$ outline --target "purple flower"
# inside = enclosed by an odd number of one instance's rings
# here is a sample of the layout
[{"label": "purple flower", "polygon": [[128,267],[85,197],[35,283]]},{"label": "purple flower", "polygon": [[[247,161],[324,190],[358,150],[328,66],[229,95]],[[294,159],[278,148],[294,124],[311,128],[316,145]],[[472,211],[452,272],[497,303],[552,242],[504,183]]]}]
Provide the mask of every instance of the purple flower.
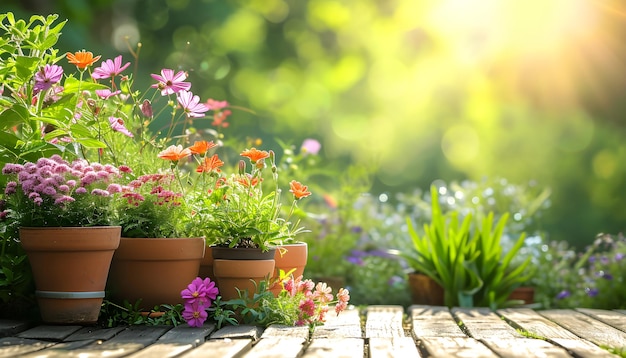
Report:
[{"label": "purple flower", "polygon": [[624,257],[625,255],[622,253],[616,253],[615,256],[615,261],[621,261]]},{"label": "purple flower", "polygon": [[320,142],[314,139],[308,139],[304,140],[301,146],[301,151],[303,155],[316,155],[320,152],[321,146]]},{"label": "purple flower", "polygon": [[599,292],[597,288],[586,288],[585,291],[589,297],[593,297],[597,296]]},{"label": "purple flower", "polygon": [[110,193],[107,191],[102,189],[96,188],[91,191],[91,193],[92,195],[106,197],[110,196]]},{"label": "purple flower", "polygon": [[55,205],[60,205],[66,203],[74,202],[75,200],[75,199],[71,197],[66,195],[62,195],[55,200]]},{"label": "purple flower", "polygon": [[175,75],[173,69],[161,69],[161,75],[151,74],[152,78],[158,81],[158,83],[151,86],[152,88],[156,88],[160,90],[163,96],[173,94],[183,90],[188,91],[191,87],[191,83],[183,81],[187,78],[187,74],[183,71],[179,71]]},{"label": "purple flower", "polygon": [[561,299],[567,298],[567,297],[571,296],[571,293],[567,290],[563,290],[557,294],[556,298],[560,300]]},{"label": "purple flower", "polygon": [[44,91],[52,87],[53,84],[57,83],[61,80],[63,73],[62,67],[55,65],[46,64],[42,69],[35,74],[35,78],[34,93],[39,93],[40,91]]},{"label": "purple flower", "polygon": [[114,60],[108,59],[102,62],[100,67],[96,68],[92,74],[92,78],[96,79],[100,79],[113,78],[118,75],[127,68],[131,64],[128,62],[122,66],[122,55],[118,55]]},{"label": "purple flower", "polygon": [[122,187],[121,185],[116,183],[112,183],[107,187],[107,191],[110,193],[118,193],[122,192]]},{"label": "purple flower", "polygon": [[111,116],[110,118],[109,116],[109,121],[112,129],[125,135],[129,137],[134,137],[132,133],[124,126],[124,123],[122,119]]},{"label": "purple flower", "polygon": [[187,303],[184,305],[184,309],[182,313],[182,317],[186,320],[189,326],[194,327],[201,327],[206,320],[208,316],[206,309],[201,305],[196,302],[194,303]]},{"label": "purple flower", "polygon": [[87,193],[87,189],[86,188],[81,186],[82,187],[78,187],[75,191],[76,194],[83,194]]},{"label": "purple flower", "polygon": [[209,110],[207,106],[200,102],[199,96],[195,95],[189,91],[183,90],[178,93],[177,99],[183,110],[188,118],[195,117],[204,117],[206,112]]}]

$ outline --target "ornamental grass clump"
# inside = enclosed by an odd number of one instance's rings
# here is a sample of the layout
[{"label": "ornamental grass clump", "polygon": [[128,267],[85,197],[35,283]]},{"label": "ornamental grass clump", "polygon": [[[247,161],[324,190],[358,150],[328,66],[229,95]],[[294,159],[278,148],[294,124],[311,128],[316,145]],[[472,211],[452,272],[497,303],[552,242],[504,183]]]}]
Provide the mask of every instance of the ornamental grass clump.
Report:
[{"label": "ornamental grass clump", "polygon": [[24,164],[6,164],[1,172],[9,177],[5,190],[6,205],[1,214],[3,219],[14,219],[20,226],[29,227],[108,226],[113,220],[115,199],[122,191],[120,170],[111,164],[90,163],[80,158],[69,163],[56,154],[49,158],[40,158],[36,163],[28,162]]}]

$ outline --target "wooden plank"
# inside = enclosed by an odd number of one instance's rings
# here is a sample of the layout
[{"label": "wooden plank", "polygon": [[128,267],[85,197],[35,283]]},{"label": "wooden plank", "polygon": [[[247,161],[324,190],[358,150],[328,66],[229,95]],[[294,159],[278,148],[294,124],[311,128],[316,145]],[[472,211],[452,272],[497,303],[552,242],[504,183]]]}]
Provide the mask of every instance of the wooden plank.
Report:
[{"label": "wooden plank", "polygon": [[240,325],[234,326],[228,325],[223,327],[219,330],[215,332],[210,335],[210,339],[241,338],[250,338],[255,341],[259,339],[263,331],[261,327],[250,325]]},{"label": "wooden plank", "polygon": [[624,332],[626,332],[626,314],[614,311],[612,311],[599,309],[581,308],[576,309],[576,310],[592,317]]},{"label": "wooden plank", "polygon": [[74,350],[79,349],[93,343],[93,340],[88,340],[84,341],[75,341],[58,343],[51,346],[42,350],[19,356],[22,358],[64,358],[70,356],[70,352]]},{"label": "wooden plank", "polygon": [[310,334],[308,326],[295,326],[275,325],[271,325],[264,330],[261,336],[261,339],[266,338],[300,338],[305,340],[309,340],[309,334]]},{"label": "wooden plank", "polygon": [[572,356],[564,349],[541,339],[523,338],[505,338],[501,339],[493,339],[486,341],[481,341],[501,357],[507,358],[547,357],[562,358],[568,358]]},{"label": "wooden plank", "polygon": [[452,337],[465,338],[467,336],[459,327],[447,307],[431,306],[411,306],[409,309],[411,320],[413,338],[438,337]]},{"label": "wooden plank", "polygon": [[25,338],[15,337],[4,337],[0,339],[0,357],[13,357],[31,352],[38,351],[51,346],[55,343]]},{"label": "wooden plank", "polygon": [[207,341],[194,349],[183,354],[180,358],[198,358],[215,357],[226,358],[239,357],[251,349],[253,340],[249,339],[216,339]]},{"label": "wooden plank", "polygon": [[487,308],[473,308],[469,309],[461,308],[454,308],[452,311],[453,315],[461,322],[472,337],[478,340],[487,340],[514,338],[522,338],[523,336],[512,327],[504,321],[496,314]]},{"label": "wooden plank", "polygon": [[60,326],[44,325],[40,325],[17,334],[17,337],[35,339],[40,339],[50,341],[62,341],[73,333],[78,331],[84,327],[76,325]]},{"label": "wooden plank", "polygon": [[301,338],[293,338],[284,337],[280,338],[261,338],[258,343],[255,344],[252,349],[245,354],[244,357],[253,358],[290,358],[299,356],[303,351],[306,340]]},{"label": "wooden plank", "polygon": [[402,306],[368,306],[366,313],[366,318],[365,337],[370,338],[378,337],[385,338],[405,337],[403,326],[403,315],[404,311]]},{"label": "wooden plank", "polygon": [[619,330],[584,314],[573,310],[563,309],[539,311],[540,314],[562,326],[578,336],[588,340],[597,345],[618,348],[626,346],[626,333]]},{"label": "wooden plank", "polygon": [[359,338],[322,338],[318,339],[313,339],[302,356],[304,358],[326,358],[330,357],[337,358],[362,358],[365,356],[364,349],[364,340]]},{"label": "wooden plank", "polygon": [[375,337],[368,340],[368,358],[383,358],[406,357],[420,357],[422,356],[418,349],[414,340],[410,337],[379,338]]},{"label": "wooden plank", "polygon": [[182,325],[172,328],[159,338],[156,343],[163,344],[169,344],[173,343],[182,344],[188,344],[195,347],[205,342],[207,337],[215,330],[216,326],[213,324],[206,324],[201,327],[191,327],[187,325]]},{"label": "wooden plank", "polygon": [[523,330],[528,332],[536,336],[545,338],[550,342],[554,343],[581,357],[613,357],[607,351],[600,348],[596,345],[584,340],[580,340],[580,338],[571,332],[528,308],[518,308],[514,309],[505,309],[496,311],[506,319],[513,322],[513,324],[518,326]]},{"label": "wooden plank", "polygon": [[0,319],[0,337],[14,336],[18,333],[24,331],[32,326],[32,324],[30,321],[18,320],[4,319]]},{"label": "wooden plank", "polygon": [[362,338],[362,333],[360,319],[359,310],[355,308],[350,308],[337,315],[334,310],[329,311],[327,315],[327,320],[324,325],[315,327],[312,337],[313,339],[320,338]]},{"label": "wooden plank", "polygon": [[215,324],[206,324],[201,327],[191,327],[187,325],[183,325],[175,327],[169,330],[154,343],[143,349],[129,356],[131,358],[169,357],[174,357],[179,355],[196,347],[205,342],[205,340],[215,328]]},{"label": "wooden plank", "polygon": [[465,337],[428,337],[419,340],[429,354],[428,357],[462,357],[485,358],[494,358],[498,356],[482,343],[473,338]]},{"label": "wooden plank", "polygon": [[122,331],[127,327],[121,326],[119,327],[108,328],[92,327],[83,327],[63,340],[67,342],[69,341],[100,340],[109,340]]}]

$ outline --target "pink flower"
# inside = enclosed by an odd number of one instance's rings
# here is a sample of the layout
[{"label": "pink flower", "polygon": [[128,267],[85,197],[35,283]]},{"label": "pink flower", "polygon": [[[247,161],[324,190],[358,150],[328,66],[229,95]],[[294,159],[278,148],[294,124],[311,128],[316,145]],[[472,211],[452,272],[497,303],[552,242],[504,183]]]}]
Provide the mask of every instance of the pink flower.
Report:
[{"label": "pink flower", "polygon": [[315,313],[315,303],[312,298],[308,298],[306,299],[301,301],[299,305],[299,309],[305,314],[309,317],[312,317]]},{"label": "pink flower", "polygon": [[301,146],[301,153],[304,155],[316,155],[318,154],[320,149],[321,149],[321,145],[319,141],[312,139],[309,138],[304,140]]},{"label": "pink flower", "polygon": [[172,69],[161,69],[161,75],[151,74],[152,78],[158,81],[158,83],[151,86],[152,88],[156,88],[160,90],[163,96],[172,94],[177,93],[182,90],[188,91],[191,87],[191,83],[183,81],[187,78],[187,74],[183,71],[179,71],[176,75]]},{"label": "pink flower", "polygon": [[109,89],[103,89],[101,90],[95,90],[96,94],[101,98],[106,100],[107,99],[111,97],[115,96],[121,93],[121,91],[119,90],[113,92]]},{"label": "pink flower", "polygon": [[200,102],[199,96],[195,95],[189,91],[183,90],[178,93],[177,99],[183,110],[188,118],[195,117],[204,117],[206,112],[209,110],[207,106],[201,103]]},{"label": "pink flower", "polygon": [[46,64],[42,69],[35,74],[34,79],[35,77],[34,93],[39,93],[40,91],[44,91],[52,87],[53,84],[57,83],[61,80],[63,73],[62,67],[55,65]]},{"label": "pink flower", "polygon": [[226,101],[219,101],[212,99],[208,99],[205,103],[205,104],[208,108],[210,110],[216,111],[224,108],[229,106],[229,103]]},{"label": "pink flower", "polygon": [[194,327],[201,327],[206,320],[208,316],[208,314],[204,307],[196,302],[192,303],[187,303],[184,305],[184,309],[182,313],[182,317],[186,320],[189,326]]},{"label": "pink flower", "polygon": [[327,284],[323,282],[319,282],[316,286],[315,291],[313,295],[316,298],[320,300],[320,302],[326,303],[332,301],[333,297],[331,293],[332,292],[332,288],[327,286]]},{"label": "pink flower", "polygon": [[336,313],[338,314],[342,311],[346,309],[348,302],[350,298],[348,289],[340,288],[337,294],[338,303],[336,304],[335,309]]},{"label": "pink flower", "polygon": [[124,126],[124,122],[122,119],[111,116],[110,118],[109,116],[109,121],[112,129],[125,135],[129,137],[134,137],[132,133]]},{"label": "pink flower", "polygon": [[97,79],[113,78],[118,75],[127,68],[131,64],[128,62],[122,66],[122,55],[118,55],[114,60],[108,59],[102,62],[100,67],[94,69],[92,74],[92,78]]},{"label": "pink flower", "polygon": [[144,116],[148,118],[152,118],[153,116],[153,109],[151,103],[148,99],[146,99],[142,102],[141,107],[141,111]]}]

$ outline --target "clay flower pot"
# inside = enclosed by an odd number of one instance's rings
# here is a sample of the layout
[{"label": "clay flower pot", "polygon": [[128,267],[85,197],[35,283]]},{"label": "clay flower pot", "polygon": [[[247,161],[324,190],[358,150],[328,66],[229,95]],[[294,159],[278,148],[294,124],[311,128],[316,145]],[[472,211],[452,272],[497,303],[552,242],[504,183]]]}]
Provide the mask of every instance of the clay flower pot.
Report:
[{"label": "clay flower pot", "polygon": [[409,281],[408,281],[413,304],[422,305],[444,306],[444,290],[438,283],[428,276],[420,273],[410,273],[408,276]]},{"label": "clay flower pot", "polygon": [[214,273],[219,291],[219,293],[223,300],[227,300],[239,298],[238,289],[242,291],[246,289],[250,298],[256,290],[255,284],[257,285],[262,281],[273,276],[275,265],[274,257],[275,253],[273,249],[264,253],[259,249],[235,248],[232,249],[228,248],[214,247],[212,251],[214,260],[213,265]]},{"label": "clay flower pot", "polygon": [[198,274],[201,260],[204,254],[205,242],[204,238],[122,238],[118,249],[113,257],[108,287],[113,301],[119,303],[126,300],[133,304],[141,298],[140,309],[149,310],[162,304],[174,304],[183,303],[180,293]]},{"label": "clay flower pot", "polygon": [[[292,274],[294,278],[298,278],[299,276],[303,276],[304,270],[307,262],[308,254],[308,247],[307,243],[301,242],[302,243],[287,244],[279,246],[276,250],[274,258],[275,262],[275,268],[273,276],[276,278],[280,276],[280,269],[286,273],[293,270]],[[270,290],[276,295],[278,295],[282,289],[282,285],[278,284]]]},{"label": "clay flower pot", "polygon": [[211,281],[216,282],[215,277],[213,271],[213,246],[205,246],[205,251],[204,256],[201,261],[199,270],[198,277],[205,278],[210,278]]},{"label": "clay flower pot", "polygon": [[104,296],[108,273],[113,255],[120,242],[121,226],[104,226],[102,227],[52,227],[20,228],[20,240],[30,262],[36,287],[36,295],[42,319],[45,323],[64,324],[93,324],[97,322]]}]

